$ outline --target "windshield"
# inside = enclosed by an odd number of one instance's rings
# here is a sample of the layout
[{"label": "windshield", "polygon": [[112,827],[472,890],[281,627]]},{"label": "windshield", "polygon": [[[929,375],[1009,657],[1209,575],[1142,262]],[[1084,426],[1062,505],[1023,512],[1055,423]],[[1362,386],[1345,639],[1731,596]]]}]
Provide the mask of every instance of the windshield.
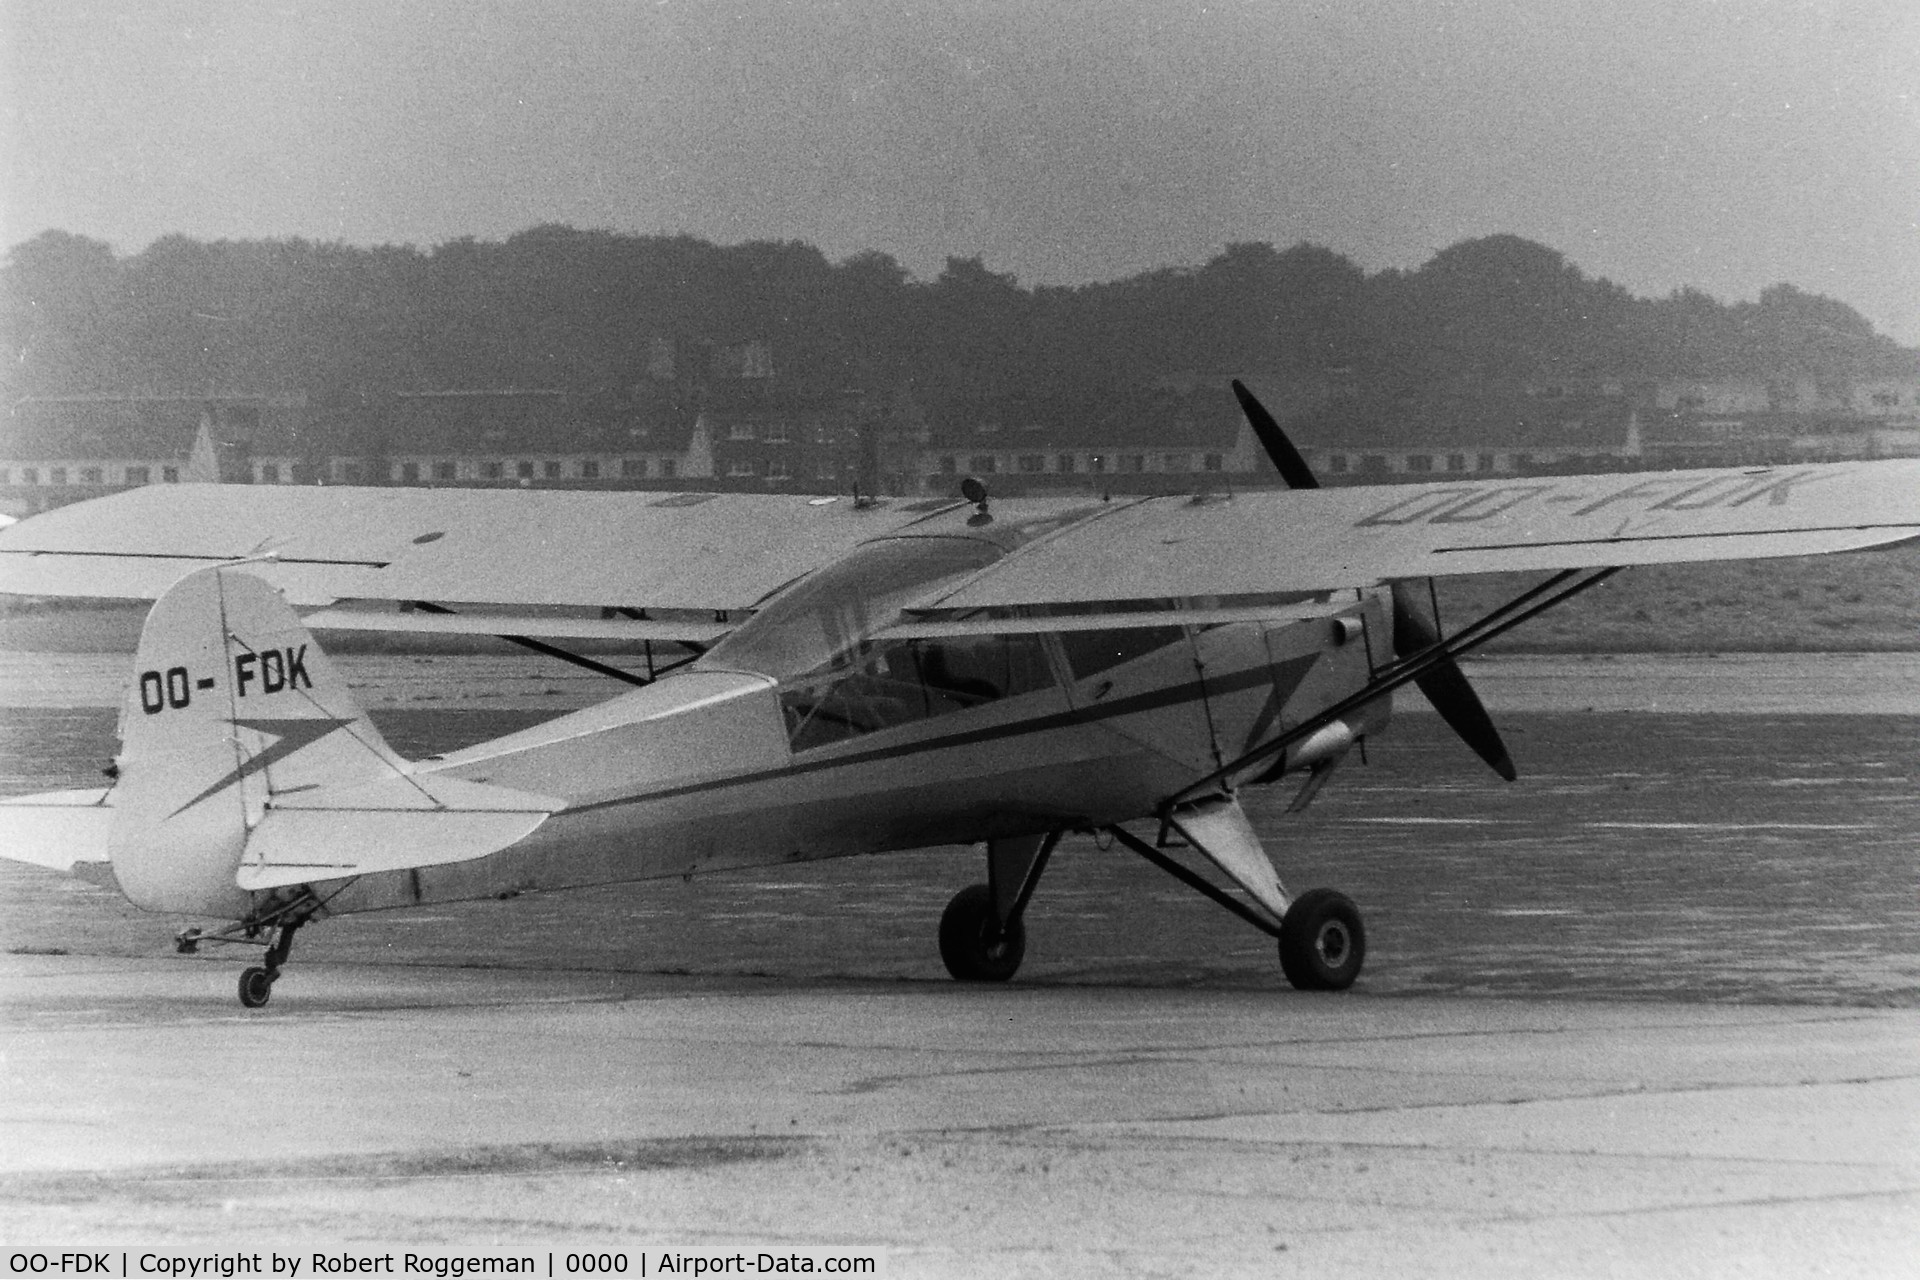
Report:
[{"label": "windshield", "polygon": [[957,581],[1000,559],[1005,551],[988,540],[965,537],[903,537],[869,543],[789,589],[720,642],[699,661],[702,667],[749,671],[784,680],[829,666],[880,628],[895,622],[902,608],[927,594],[944,581]]}]

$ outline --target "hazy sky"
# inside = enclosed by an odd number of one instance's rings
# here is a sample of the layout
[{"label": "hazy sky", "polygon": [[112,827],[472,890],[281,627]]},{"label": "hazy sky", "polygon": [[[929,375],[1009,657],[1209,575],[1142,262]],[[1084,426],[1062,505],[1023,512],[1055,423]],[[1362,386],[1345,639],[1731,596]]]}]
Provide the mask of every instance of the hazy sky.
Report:
[{"label": "hazy sky", "polygon": [[169,231],[203,238],[284,236],[429,245],[464,234],[494,239],[545,221],[637,232],[684,231],[715,240],[804,239],[836,258],[878,247],[929,279],[948,255],[975,256],[1027,283],[1077,283],[1204,261],[1231,240],[1318,241],[1368,267],[1415,266],[1452,241],[1500,231],[1529,236],[1641,294],[1692,284],[1731,301],[1782,280],[1847,301],[1900,340],[1920,343],[1920,0],[1363,0],[1209,3],[1162,0],[950,0],[946,3],[416,0],[0,0],[0,245],[55,227],[135,251]]}]

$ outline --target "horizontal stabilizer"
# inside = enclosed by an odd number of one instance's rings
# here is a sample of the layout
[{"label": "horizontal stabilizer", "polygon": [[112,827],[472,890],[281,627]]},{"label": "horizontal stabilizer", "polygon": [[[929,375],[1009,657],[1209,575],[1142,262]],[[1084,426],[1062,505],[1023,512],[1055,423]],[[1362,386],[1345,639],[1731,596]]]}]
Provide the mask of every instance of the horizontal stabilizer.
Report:
[{"label": "horizontal stabilizer", "polygon": [[113,814],[107,789],[94,788],[51,792],[0,800],[0,857],[76,874],[80,864],[105,864],[108,860],[108,845]]},{"label": "horizontal stabilizer", "polygon": [[251,891],[453,863],[484,857],[521,841],[564,805],[560,800],[509,789],[430,775],[413,775],[279,796],[250,834],[235,879],[241,889]]}]

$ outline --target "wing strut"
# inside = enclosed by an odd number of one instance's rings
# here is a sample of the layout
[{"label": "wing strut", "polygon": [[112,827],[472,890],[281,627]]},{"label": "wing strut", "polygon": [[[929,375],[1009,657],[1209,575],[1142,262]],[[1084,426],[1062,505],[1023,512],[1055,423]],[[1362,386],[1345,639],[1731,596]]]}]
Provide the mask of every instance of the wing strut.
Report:
[{"label": "wing strut", "polygon": [[[700,655],[697,651],[693,656],[657,669],[652,668],[650,644],[648,650],[650,675],[641,676],[524,635],[499,634],[497,638],[524,648],[635,686],[646,686],[664,674],[696,660]],[[423,612],[445,615],[457,615],[458,611],[425,601],[413,601],[413,607]]]},{"label": "wing strut", "polygon": [[1454,666],[1455,659],[1613,576],[1621,570],[1617,566],[1590,571],[1564,570],[1502,605],[1453,634],[1405,656],[1380,670],[1364,687],[1210,773],[1170,798],[1166,807],[1189,803],[1215,791],[1227,780],[1272,757],[1377,698],[1430,675],[1435,670]]}]

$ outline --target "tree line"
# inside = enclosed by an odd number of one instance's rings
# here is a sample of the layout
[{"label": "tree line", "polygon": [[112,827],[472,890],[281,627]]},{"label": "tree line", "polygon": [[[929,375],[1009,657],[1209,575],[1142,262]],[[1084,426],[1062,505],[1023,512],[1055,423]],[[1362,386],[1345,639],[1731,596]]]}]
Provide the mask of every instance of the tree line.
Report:
[{"label": "tree line", "polygon": [[412,390],[551,388],[599,395],[643,380],[658,339],[719,343],[771,342],[782,382],[803,393],[879,384],[910,386],[924,404],[1096,396],[1195,371],[1259,371],[1313,378],[1336,374],[1381,403],[1552,380],[1810,376],[1832,383],[1920,367],[1920,353],[1899,347],[1846,304],[1778,283],[1753,302],[1723,303],[1692,288],[1649,299],[1584,273],[1551,248],[1508,234],[1461,242],[1414,269],[1367,273],[1345,256],[1311,244],[1234,243],[1199,268],[1167,268],[1097,285],[1026,287],[975,258],[950,258],[935,280],[917,280],[887,253],[863,252],[836,263],[800,241],[716,245],[688,235],[630,235],[545,224],[494,243],[465,237],[432,247],[360,247],[295,239],[205,242],[173,234],[128,257],[91,238],[52,230],[12,248],[0,269],[0,327],[7,396],[303,392],[319,400]]}]

